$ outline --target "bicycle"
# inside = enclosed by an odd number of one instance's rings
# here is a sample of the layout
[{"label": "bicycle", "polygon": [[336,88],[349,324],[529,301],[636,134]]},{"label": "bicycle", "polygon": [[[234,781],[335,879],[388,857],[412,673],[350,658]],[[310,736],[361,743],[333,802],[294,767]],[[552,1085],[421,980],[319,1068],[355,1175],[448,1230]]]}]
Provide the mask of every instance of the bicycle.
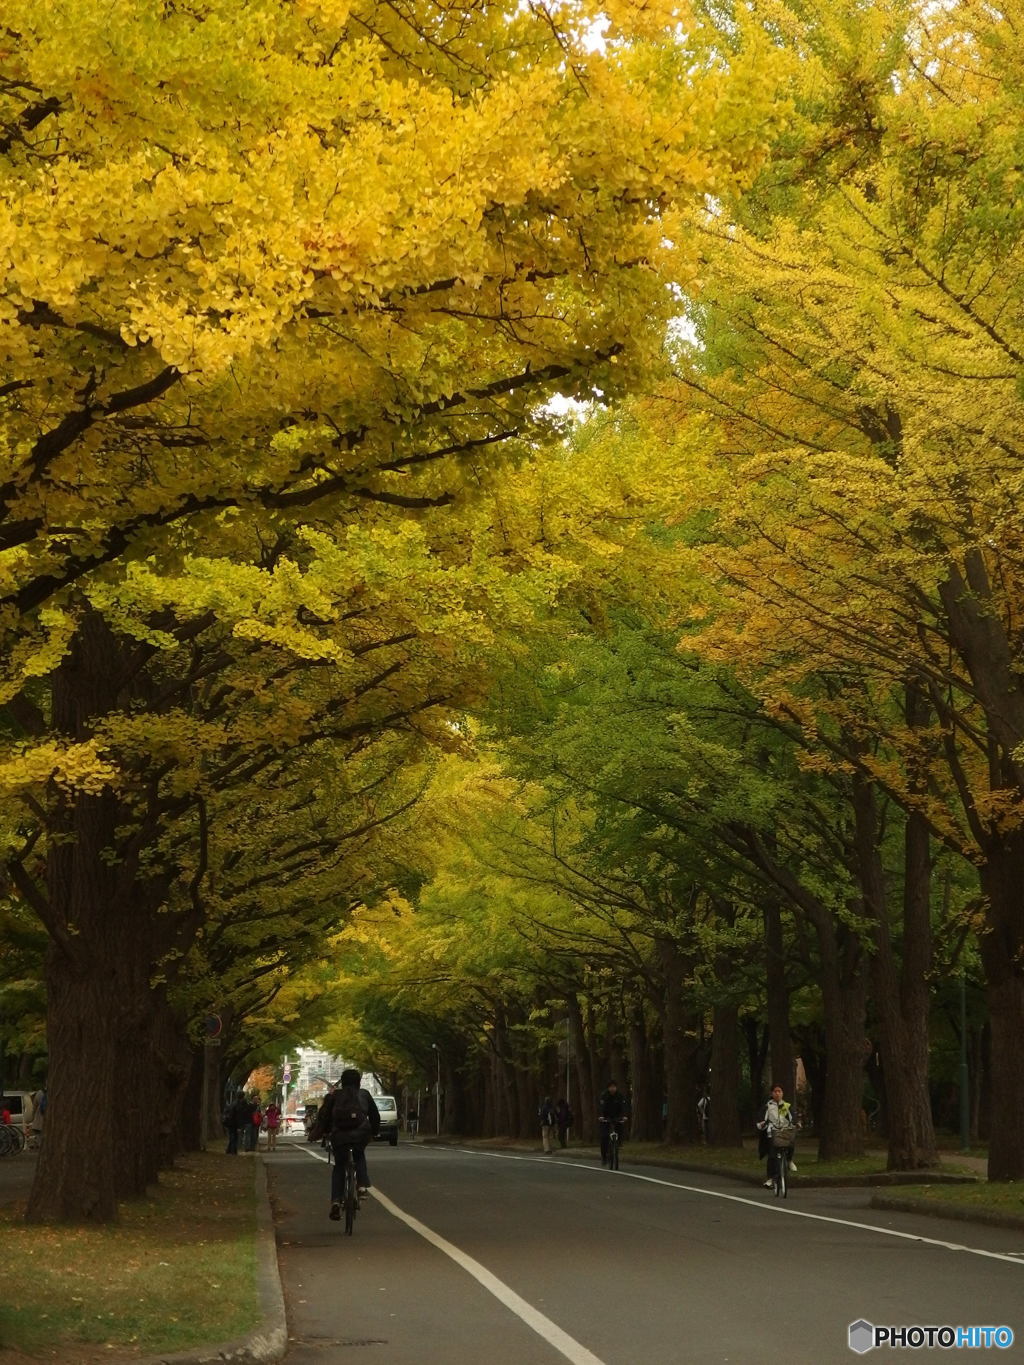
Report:
[{"label": "bicycle", "polygon": [[0,1129],[0,1158],[19,1154],[25,1146],[25,1137],[21,1129],[12,1124],[1,1124]]},{"label": "bicycle", "polygon": [[350,1236],[353,1234],[355,1217],[359,1207],[359,1202],[355,1160],[353,1148],[350,1144],[346,1149],[346,1153],[343,1176],[342,1206],[344,1211],[345,1233]]},{"label": "bicycle", "polygon": [[768,1133],[771,1144],[771,1172],[772,1186],[776,1197],[786,1198],[788,1193],[788,1178],[789,1150],[795,1142],[796,1128],[792,1126],[776,1128],[769,1123]]},{"label": "bicycle", "polygon": [[609,1122],[609,1127],[607,1153],[607,1168],[616,1172],[619,1168],[619,1154],[620,1138],[619,1123],[602,1120],[602,1122]]}]

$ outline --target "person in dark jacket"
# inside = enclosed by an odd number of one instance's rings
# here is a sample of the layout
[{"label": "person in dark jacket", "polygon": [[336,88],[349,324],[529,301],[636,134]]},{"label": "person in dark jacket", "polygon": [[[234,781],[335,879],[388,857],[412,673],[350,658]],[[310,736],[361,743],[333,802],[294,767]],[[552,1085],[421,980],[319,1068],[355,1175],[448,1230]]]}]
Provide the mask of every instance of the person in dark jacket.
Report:
[{"label": "person in dark jacket", "polygon": [[566,1149],[568,1134],[573,1122],[573,1115],[570,1107],[566,1099],[563,1097],[558,1100],[556,1107],[556,1127],[559,1144],[561,1148]]},{"label": "person in dark jacket", "polygon": [[538,1115],[541,1128],[543,1150],[545,1154],[552,1154],[551,1139],[556,1123],[556,1112],[554,1103],[550,1096],[546,1096],[542,1101],[538,1111]]},{"label": "person in dark jacket", "polygon": [[252,1103],[242,1094],[225,1108],[223,1122],[227,1135],[226,1154],[237,1154],[239,1149],[239,1137],[242,1136],[243,1140],[251,1125]]},{"label": "person in dark jacket", "polygon": [[628,1103],[625,1095],[620,1092],[615,1081],[611,1080],[599,1099],[598,1114],[602,1165],[608,1165],[609,1154],[608,1150],[610,1133],[614,1124],[621,1143],[629,1115]]},{"label": "person in dark jacket", "polygon": [[[314,1133],[322,1132],[329,1135],[334,1158],[332,1168],[330,1218],[335,1221],[340,1218],[344,1186],[344,1169],[347,1158],[347,1148],[351,1147],[355,1161],[358,1190],[361,1196],[369,1195],[370,1183],[365,1152],[369,1139],[380,1131],[380,1113],[370,1093],[360,1086],[361,1073],[354,1068],[343,1071],[336,1088],[326,1098],[317,1117]],[[339,1129],[335,1121],[334,1107],[341,1108],[354,1093],[365,1120],[356,1128]]]},{"label": "person in dark jacket", "polygon": [[258,1096],[254,1096],[250,1104],[250,1125],[246,1137],[246,1151],[258,1151],[259,1137],[263,1121],[263,1115]]}]

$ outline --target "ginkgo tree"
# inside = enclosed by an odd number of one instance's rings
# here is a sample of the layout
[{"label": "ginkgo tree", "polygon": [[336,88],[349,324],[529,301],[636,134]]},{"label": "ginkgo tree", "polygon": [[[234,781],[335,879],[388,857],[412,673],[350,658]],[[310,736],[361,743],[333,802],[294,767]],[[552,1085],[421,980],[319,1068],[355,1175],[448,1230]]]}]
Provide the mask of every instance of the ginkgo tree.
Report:
[{"label": "ginkgo tree", "polygon": [[[748,181],[776,121],[773,44],[753,27],[745,55],[723,67],[713,40],[676,5],[346,3],[342,0],[211,0],[197,7],[119,0],[98,10],[78,0],[40,7],[16,0],[5,9],[0,109],[0,698],[16,731],[3,753],[5,863],[14,888],[47,926],[54,1131],[61,1113],[94,1115],[77,1133],[85,1165],[51,1145],[31,1216],[111,1218],[116,1203],[116,1154],[109,1133],[119,1054],[145,1022],[156,964],[183,960],[188,938],[202,927],[213,795],[252,782],[323,732],[343,746],[406,727],[473,686],[458,675],[473,638],[450,616],[446,643],[428,591],[418,600],[435,663],[393,657],[403,641],[324,639],[362,617],[366,562],[387,553],[400,565],[416,533],[373,544],[373,534],[480,492],[499,457],[550,425],[540,403],[556,389],[577,396],[619,391],[654,363],[671,298],[663,268],[681,205]],[[328,605],[313,572],[297,583],[312,556],[340,583]],[[94,1019],[102,1054],[83,1055],[80,1019]],[[456,534],[451,556],[430,544],[452,574],[466,558]],[[267,602],[252,604],[259,573],[272,575]],[[603,46],[591,38],[595,19],[613,21]]]},{"label": "ginkgo tree", "polygon": [[472,462],[531,426],[539,395],[614,390],[647,363],[670,299],[659,270],[665,212],[694,194],[741,183],[756,165],[771,118],[771,69],[750,57],[734,72],[676,36],[677,6],[614,5],[617,39],[599,52],[586,39],[587,21],[606,12],[601,5],[450,5],[214,0],[198,8],[120,0],[100,10],[74,0],[43,7],[16,0],[5,10],[5,75],[0,87],[2,430],[0,584],[9,682],[29,674],[55,629],[31,613],[94,568],[153,548],[160,527],[230,508],[295,511],[316,506],[329,518],[368,503],[385,509],[444,503],[458,491]]},{"label": "ginkgo tree", "polygon": [[[904,944],[918,965],[904,986],[922,1002],[930,966],[924,935],[940,896],[929,884],[933,840],[977,870],[975,917],[992,1027],[991,1177],[1018,1178],[1024,1170],[1024,1092],[1017,1060],[1024,1035],[1021,800],[1020,596],[1021,368],[1022,363],[1019,54],[1002,16],[971,3],[944,10],[843,6],[811,14],[778,7],[775,31],[805,59],[792,126],[771,169],[748,197],[719,204],[698,223],[706,241],[700,291],[692,296],[695,337],[652,425],[691,445],[694,482],[679,489],[684,518],[713,507],[714,528],[695,553],[711,584],[692,606],[707,622],[697,649],[738,669],[773,715],[798,728],[818,770],[856,774],[858,831],[871,846],[882,800],[902,806],[908,839],[905,869],[917,928]],[[898,885],[870,856],[860,859],[866,906],[875,916]]]}]

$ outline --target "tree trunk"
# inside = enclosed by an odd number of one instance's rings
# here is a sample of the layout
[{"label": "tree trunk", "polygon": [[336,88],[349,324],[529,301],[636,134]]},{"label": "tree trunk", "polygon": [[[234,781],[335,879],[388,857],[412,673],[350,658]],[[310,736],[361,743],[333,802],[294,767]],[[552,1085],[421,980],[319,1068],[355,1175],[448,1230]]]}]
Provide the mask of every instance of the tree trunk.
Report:
[{"label": "tree trunk", "polygon": [[638,1001],[632,1010],[629,1031],[630,1055],[630,1069],[633,1080],[632,1113],[630,1136],[638,1140],[661,1140],[661,1075],[653,1073],[647,1025],[643,1004]]},{"label": "tree trunk", "polygon": [[985,971],[990,1030],[990,1116],[988,1174],[989,1180],[1014,1181],[1024,1179],[1024,1067],[1020,1064],[1024,1051],[1024,833],[1016,831],[986,849],[986,859],[979,870],[982,889],[987,899],[986,924],[980,938],[980,952]]},{"label": "tree trunk", "polygon": [[973,793],[964,793],[964,809],[984,857],[978,872],[987,904],[985,925],[980,941],[990,1019],[991,1132],[989,1142],[989,1179],[1014,1181],[1024,1177],[1024,1069],[1020,1064],[1024,1043],[1024,830],[997,812],[1010,809],[1009,795],[1018,807],[1024,792],[1024,689],[1021,685],[1016,622],[1010,632],[1011,615],[1002,596],[1002,583],[990,577],[984,548],[978,544],[965,552],[962,567],[952,563],[939,590],[947,618],[951,642],[969,671],[975,699],[983,708],[989,736],[989,793],[997,799],[992,814],[982,819]]},{"label": "tree trunk", "polygon": [[[123,796],[109,788],[57,792],[50,801],[45,894],[39,907],[51,939],[46,958],[47,1022],[50,1062],[46,1135],[26,1213],[30,1221],[113,1221],[119,1195],[142,1193],[156,1171],[160,1148],[154,1142],[170,1116],[155,1047],[156,1030],[164,1025],[162,988],[155,1002],[151,983],[156,967],[172,946],[188,947],[194,922],[164,910],[168,883],[140,876],[139,851],[147,845],[152,811],[136,790]],[[74,641],[51,680],[53,730],[73,743],[90,739],[99,723],[128,699],[123,681],[133,673],[126,661],[133,648],[114,635],[97,613],[83,610]]]},{"label": "tree trunk", "polygon": [[[787,976],[782,911],[775,897],[768,897],[763,907],[765,959],[766,1008],[771,1065],[771,1082],[765,1088],[766,1093],[772,1084],[782,1084],[786,1096],[793,1096],[795,1088],[795,1065],[789,1017],[789,985]],[[755,1096],[760,1093],[755,1087]]]},{"label": "tree trunk", "polygon": [[864,1149],[862,1111],[865,1040],[866,989],[862,948],[855,935],[844,925],[827,916],[816,926],[822,962],[822,986],[827,1054],[827,1071],[819,1152],[820,1160],[832,1160],[860,1156]]},{"label": "tree trunk", "polygon": [[767,1054],[767,1029],[762,1030],[756,1017],[748,1014],[743,1016],[742,1026],[746,1047],[747,1064],[750,1084],[751,1113],[742,1115],[745,1129],[753,1123],[762,1095],[767,1094],[764,1078],[764,1067]]},{"label": "tree trunk", "polygon": [[566,998],[567,1013],[569,1018],[570,1048],[573,1065],[573,1078],[576,1094],[575,1102],[570,1101],[573,1109],[575,1134],[585,1142],[594,1142],[596,1135],[596,1110],[597,1102],[592,1079],[592,1060],[585,1032],[583,1015],[577,996],[571,995]]},{"label": "tree trunk", "polygon": [[684,1002],[686,961],[676,941],[669,936],[655,939],[655,949],[662,985],[662,1028],[665,1063],[665,1087],[668,1108],[664,1140],[671,1145],[684,1145],[694,1142],[694,1123],[688,1121],[692,1109],[691,1100],[694,1090],[694,1079],[692,1061],[695,1044],[688,1034],[689,1015]]},{"label": "tree trunk", "polygon": [[923,817],[914,813],[905,816],[904,836],[903,963],[898,965],[891,936],[889,900],[881,852],[874,784],[858,776],[853,783],[856,858],[865,914],[872,924],[874,943],[871,966],[874,1005],[880,1025],[879,1042],[887,1103],[888,1169],[906,1171],[931,1168],[938,1160],[931,1110],[929,1079],[929,984],[931,961],[930,852],[928,830]]},{"label": "tree trunk", "polygon": [[711,1142],[716,1146],[742,1147],[743,1130],[737,1101],[740,1083],[740,1063],[738,1007],[734,1002],[726,1001],[715,1006],[714,1013],[711,1069],[710,1120]]},{"label": "tree trunk", "polygon": [[805,916],[815,931],[819,950],[827,1061],[820,1139],[820,1153],[823,1159],[837,1159],[860,1155],[863,1150],[862,1110],[866,1004],[866,990],[862,948],[854,933],[786,866],[778,862],[754,831],[747,831],[746,842],[755,861],[771,878],[773,882]]}]

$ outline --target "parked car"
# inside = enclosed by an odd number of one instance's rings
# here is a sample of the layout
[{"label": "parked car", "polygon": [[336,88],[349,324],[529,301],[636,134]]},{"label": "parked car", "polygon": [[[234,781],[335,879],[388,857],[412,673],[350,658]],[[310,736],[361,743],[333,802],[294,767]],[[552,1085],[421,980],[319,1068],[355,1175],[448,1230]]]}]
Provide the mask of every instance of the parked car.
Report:
[{"label": "parked car", "polygon": [[391,1146],[396,1146],[398,1142],[399,1120],[397,1103],[394,1097],[385,1095],[373,1095],[374,1100],[380,1114],[381,1126],[375,1140],[380,1141],[387,1140]]},{"label": "parked car", "polygon": [[9,1110],[12,1125],[18,1128],[24,1135],[28,1135],[28,1129],[33,1110],[30,1091],[11,1091],[0,1096],[0,1110]]}]

